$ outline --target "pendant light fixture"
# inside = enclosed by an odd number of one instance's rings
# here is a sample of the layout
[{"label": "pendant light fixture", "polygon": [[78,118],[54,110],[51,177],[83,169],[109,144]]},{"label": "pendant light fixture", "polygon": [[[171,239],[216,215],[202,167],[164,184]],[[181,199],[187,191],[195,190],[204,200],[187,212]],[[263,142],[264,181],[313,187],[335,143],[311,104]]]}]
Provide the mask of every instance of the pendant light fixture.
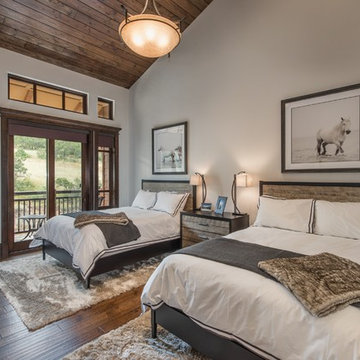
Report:
[{"label": "pendant light fixture", "polygon": [[181,35],[179,26],[172,21],[160,15],[156,5],[155,0],[152,0],[153,6],[157,14],[144,14],[147,8],[150,0],[146,0],[144,8],[140,15],[130,15],[125,7],[122,5],[124,12],[125,19],[121,23],[119,27],[119,35],[126,45],[134,52],[142,56],[150,58],[156,58],[168,54],[180,43]]}]

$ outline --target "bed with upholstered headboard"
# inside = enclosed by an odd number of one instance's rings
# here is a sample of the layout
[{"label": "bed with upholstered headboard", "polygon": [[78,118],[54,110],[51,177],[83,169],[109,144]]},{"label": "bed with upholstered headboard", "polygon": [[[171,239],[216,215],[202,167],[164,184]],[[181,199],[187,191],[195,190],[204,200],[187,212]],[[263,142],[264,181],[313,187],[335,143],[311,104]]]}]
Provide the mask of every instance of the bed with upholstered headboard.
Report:
[{"label": "bed with upholstered headboard", "polygon": [[[85,274],[77,267],[73,267],[74,258],[66,249],[59,246],[59,241],[55,242],[51,235],[56,232],[51,230],[51,223],[54,223],[59,230],[63,225],[55,222],[66,222],[64,226],[72,221],[62,215],[49,219],[49,220],[39,231],[48,236],[40,236],[42,243],[43,259],[47,254],[55,258],[67,266],[72,268],[76,271],[81,274],[85,281],[86,287],[89,287],[91,277],[122,267],[153,256],[173,251],[181,247],[180,230],[180,224],[179,217],[173,217],[168,214],[164,221],[156,220],[153,226],[158,227],[167,226],[168,222],[172,224],[173,233],[171,237],[163,236],[140,244],[140,245],[127,246],[127,250],[121,249],[117,252],[117,248],[105,249],[94,257]],[[196,207],[196,188],[188,183],[190,181],[182,180],[142,180],[141,185],[142,190],[157,193],[162,192],[166,192],[182,194],[189,194],[184,209],[191,210]],[[135,212],[128,208],[122,208],[114,209],[114,211]],[[72,222],[69,226],[68,232],[73,231],[74,226]],[[45,227],[49,227],[47,231],[43,231]],[[158,231],[151,231],[157,233],[164,234]],[[144,216],[150,216],[150,214],[144,214]],[[177,222],[179,223],[177,232]],[[143,210],[136,209],[138,212]],[[99,230],[94,228],[93,230]]]},{"label": "bed with upholstered headboard", "polygon": [[[350,306],[325,318],[317,318],[307,313],[301,305],[289,295],[287,290],[272,280],[264,279],[248,271],[215,262],[206,257],[203,259],[182,254],[171,256],[164,265],[160,264],[156,274],[147,285],[142,297],[143,304],[151,307],[153,337],[156,337],[156,325],[159,324],[188,343],[202,353],[214,359],[242,359],[249,360],[289,358],[304,359],[321,359],[332,358],[337,360],[360,358],[360,309]],[[305,232],[285,230],[275,226],[260,227],[255,226],[226,236],[232,239],[268,246],[307,255],[328,251],[360,263],[360,243],[359,230],[356,238],[321,235]],[[259,194],[267,197],[269,202],[284,199],[312,199],[310,213],[314,212],[316,218],[315,208],[320,201],[332,202],[334,208],[354,205],[360,220],[360,183],[331,183],[260,181]],[[167,305],[168,301],[165,294],[172,293],[171,286],[176,287],[176,292],[184,307],[180,306],[173,297],[173,307]],[[160,295],[157,288],[158,279],[172,278],[172,270],[176,275],[177,283],[171,284],[161,281],[162,290]],[[196,290],[195,295],[187,290],[185,298],[181,290],[184,284],[190,284]],[[358,223],[356,215],[351,217]],[[157,299],[154,307],[152,300]],[[341,226],[346,224],[340,220]]]}]

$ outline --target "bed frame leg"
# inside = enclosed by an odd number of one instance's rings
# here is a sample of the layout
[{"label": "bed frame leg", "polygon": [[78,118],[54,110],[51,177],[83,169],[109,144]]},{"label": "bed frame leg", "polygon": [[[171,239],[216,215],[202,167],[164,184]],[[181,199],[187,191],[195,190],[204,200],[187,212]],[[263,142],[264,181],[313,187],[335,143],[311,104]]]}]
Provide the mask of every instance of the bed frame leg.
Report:
[{"label": "bed frame leg", "polygon": [[43,242],[42,249],[42,259],[45,260],[46,259],[46,255],[44,243]]},{"label": "bed frame leg", "polygon": [[152,338],[156,338],[157,336],[157,330],[156,315],[156,311],[151,309],[151,322],[152,334]]},{"label": "bed frame leg", "polygon": [[88,277],[84,282],[84,287],[87,289],[91,288],[90,287],[90,277]]}]

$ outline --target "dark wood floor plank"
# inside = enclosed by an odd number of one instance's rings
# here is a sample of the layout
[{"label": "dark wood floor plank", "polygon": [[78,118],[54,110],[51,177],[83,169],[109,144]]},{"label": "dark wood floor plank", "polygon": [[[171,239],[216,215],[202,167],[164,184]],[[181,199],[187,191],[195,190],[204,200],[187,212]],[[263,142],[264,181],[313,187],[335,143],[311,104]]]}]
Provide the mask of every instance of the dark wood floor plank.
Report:
[{"label": "dark wood floor plank", "polygon": [[[116,297],[97,304],[87,309],[82,310],[67,318],[60,320],[38,330],[30,332],[23,324],[21,320],[14,310],[8,314],[0,315],[7,319],[6,324],[2,329],[0,324],[0,359],[23,360],[56,360],[61,358],[86,343],[109,331],[114,329],[124,324],[137,316],[141,313],[140,306],[140,297],[143,287],[139,287]],[[11,307],[6,298],[0,290],[0,300],[4,307]]]}]

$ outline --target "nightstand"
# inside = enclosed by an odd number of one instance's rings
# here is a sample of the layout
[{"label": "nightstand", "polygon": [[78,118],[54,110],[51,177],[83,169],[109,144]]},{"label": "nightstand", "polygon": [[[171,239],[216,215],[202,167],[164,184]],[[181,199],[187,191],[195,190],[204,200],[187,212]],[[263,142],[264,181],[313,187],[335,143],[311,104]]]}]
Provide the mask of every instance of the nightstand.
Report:
[{"label": "nightstand", "polygon": [[204,212],[196,210],[197,211],[185,211],[181,212],[181,222],[180,220],[181,230],[182,246],[184,247],[192,245],[202,241],[217,238],[228,234],[235,231],[247,228],[249,225],[249,214],[235,215],[229,212],[226,212],[222,215],[215,214],[214,212]]}]

